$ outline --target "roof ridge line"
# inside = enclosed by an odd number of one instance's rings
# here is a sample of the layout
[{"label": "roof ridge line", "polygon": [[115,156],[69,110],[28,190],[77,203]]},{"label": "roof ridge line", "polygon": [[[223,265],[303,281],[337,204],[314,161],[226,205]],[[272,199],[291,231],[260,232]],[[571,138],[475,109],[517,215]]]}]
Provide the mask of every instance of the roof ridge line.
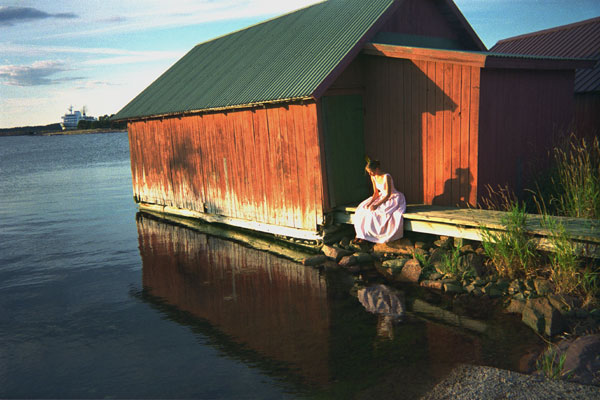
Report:
[{"label": "roof ridge line", "polygon": [[495,46],[499,44],[518,39],[526,38],[558,31],[574,28],[574,27],[584,25],[598,21],[600,23],[600,16],[568,24],[545,29],[514,36],[508,38],[502,39],[496,42]]}]

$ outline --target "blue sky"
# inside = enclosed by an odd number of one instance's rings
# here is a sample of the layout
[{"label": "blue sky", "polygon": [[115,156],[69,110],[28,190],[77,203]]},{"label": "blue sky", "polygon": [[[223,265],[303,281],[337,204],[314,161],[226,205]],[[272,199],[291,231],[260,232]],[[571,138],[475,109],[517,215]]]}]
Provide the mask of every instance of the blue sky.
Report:
[{"label": "blue sky", "polygon": [[[319,2],[315,0],[58,0],[51,1],[17,0],[8,1],[0,0],[0,128],[56,123],[71,104],[76,109],[87,108],[89,114],[95,116],[115,113],[120,109],[195,45],[275,16]],[[486,46],[490,47],[500,39],[600,16],[600,0],[454,0]]]}]

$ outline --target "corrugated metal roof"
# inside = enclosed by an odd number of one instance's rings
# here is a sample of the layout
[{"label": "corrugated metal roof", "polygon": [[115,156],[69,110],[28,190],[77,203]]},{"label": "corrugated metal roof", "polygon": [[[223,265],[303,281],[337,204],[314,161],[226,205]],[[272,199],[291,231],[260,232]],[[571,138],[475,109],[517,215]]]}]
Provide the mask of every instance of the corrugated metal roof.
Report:
[{"label": "corrugated metal roof", "polygon": [[[600,61],[600,16],[583,21],[501,40],[490,50],[497,53],[513,53],[572,58],[591,58]],[[582,69],[576,71],[575,86],[575,92],[583,92],[600,91],[600,62],[592,69]]]},{"label": "corrugated metal roof", "polygon": [[267,21],[196,46],[113,117],[115,119],[124,119],[181,113],[200,110],[217,109],[282,100],[309,98],[348,53],[352,51],[375,23],[394,4],[396,0],[330,0]]}]

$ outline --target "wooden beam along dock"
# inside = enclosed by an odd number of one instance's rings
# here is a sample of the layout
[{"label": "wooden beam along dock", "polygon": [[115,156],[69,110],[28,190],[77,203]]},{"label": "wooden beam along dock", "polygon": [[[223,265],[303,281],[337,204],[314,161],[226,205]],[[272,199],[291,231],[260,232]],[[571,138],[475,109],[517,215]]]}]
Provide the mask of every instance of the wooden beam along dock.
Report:
[{"label": "wooden beam along dock", "polygon": [[[482,241],[482,227],[494,232],[502,232],[507,230],[502,220],[508,213],[500,211],[425,205],[408,205],[404,217],[404,230],[414,232],[463,238],[471,240]],[[600,258],[600,220],[560,217],[553,217],[558,222],[564,226],[567,234],[574,243],[580,255],[593,258]],[[533,235],[539,249],[547,251],[552,251],[554,247],[551,240],[552,232],[543,225],[542,216],[537,214],[527,214],[526,229]],[[356,206],[337,207],[333,212],[333,220],[337,223],[352,224]]]}]

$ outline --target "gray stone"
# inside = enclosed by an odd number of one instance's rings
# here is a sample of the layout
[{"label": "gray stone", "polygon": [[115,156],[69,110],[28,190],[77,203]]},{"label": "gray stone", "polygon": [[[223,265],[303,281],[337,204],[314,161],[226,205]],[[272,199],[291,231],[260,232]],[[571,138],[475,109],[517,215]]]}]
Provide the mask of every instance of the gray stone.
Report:
[{"label": "gray stone", "polygon": [[524,280],[525,288],[530,291],[534,291],[535,289],[535,285],[533,280],[531,279],[529,279],[525,281]]},{"label": "gray stone", "polygon": [[342,238],[339,242],[339,244],[342,248],[347,249],[349,247],[351,240],[350,238],[346,237],[344,238]]},{"label": "gray stone", "polygon": [[509,284],[508,291],[509,294],[513,294],[521,292],[525,289],[524,285],[520,280],[516,279]]},{"label": "gray stone", "polygon": [[446,293],[453,294],[457,294],[462,293],[465,291],[464,290],[460,285],[449,283],[444,283],[444,290]]},{"label": "gray stone", "polygon": [[460,252],[463,253],[470,253],[474,252],[473,246],[471,244],[467,244],[460,247]]},{"label": "gray stone", "polygon": [[372,256],[368,253],[364,252],[360,252],[354,254],[356,258],[357,263],[362,264],[367,263],[373,261],[373,260]]},{"label": "gray stone", "polygon": [[455,279],[451,278],[447,278],[445,279],[441,279],[442,283],[446,284],[446,283],[454,285],[459,285],[459,282]]},{"label": "gray stone", "polygon": [[434,245],[439,248],[446,249],[446,250],[451,248],[452,246],[452,241],[450,240],[451,238],[444,236],[440,236],[440,239],[435,241],[434,240]]},{"label": "gray stone", "polygon": [[509,282],[505,280],[501,279],[497,281],[496,281],[495,285],[497,289],[504,293],[507,293],[509,285]]},{"label": "gray stone", "polygon": [[485,257],[486,255],[485,249],[482,247],[477,247],[479,248],[475,249],[475,252],[480,255]]},{"label": "gray stone", "polygon": [[345,267],[347,271],[354,274],[360,272],[360,267],[357,265],[351,265],[346,267]]},{"label": "gray stone", "polygon": [[442,290],[443,286],[443,284],[441,281],[437,280],[425,280],[420,282],[420,286],[432,289],[441,290]]},{"label": "gray stone", "polygon": [[384,268],[390,268],[400,270],[409,259],[407,258],[399,258],[395,259],[387,260],[381,263]]},{"label": "gray stone", "polygon": [[482,286],[486,285],[488,282],[488,280],[484,279],[476,279],[473,283],[474,285],[479,287]]},{"label": "gray stone", "polygon": [[419,262],[415,259],[411,259],[406,262],[401,271],[398,278],[401,281],[416,283],[418,283],[422,272],[422,268]]},{"label": "gray stone", "polygon": [[553,307],[552,306],[547,298],[538,298],[534,299],[528,299],[523,310],[522,319],[524,323],[531,327],[539,333],[543,334],[550,337],[562,332],[565,324],[564,319],[560,312]]},{"label": "gray stone", "polygon": [[342,266],[347,267],[357,264],[357,261],[356,256],[352,255],[348,255],[343,257],[342,257],[338,264]]},{"label": "gray stone", "polygon": [[516,313],[521,314],[525,305],[525,301],[521,300],[513,299],[512,298],[509,304],[506,308],[507,313]]},{"label": "gray stone", "polygon": [[461,267],[464,269],[473,271],[477,277],[483,276],[485,272],[484,261],[484,257],[478,254],[474,253],[470,253],[463,255],[460,259]]},{"label": "gray stone", "polygon": [[572,342],[560,343],[558,347],[561,353],[565,355],[563,367],[563,376],[568,376],[570,381],[572,381],[588,385],[600,385],[600,334],[592,334],[579,337]]},{"label": "gray stone", "polygon": [[429,277],[430,280],[438,280],[442,278],[443,276],[443,275],[437,272],[430,274]]},{"label": "gray stone", "polygon": [[535,279],[534,282],[534,287],[537,293],[541,296],[545,296],[552,293],[554,290],[554,285],[550,282],[546,280],[540,279]]},{"label": "gray stone", "polygon": [[529,307],[525,306],[522,310],[522,322],[531,328],[535,331],[539,333],[543,333],[545,328],[545,321],[543,315],[537,312],[533,309]]},{"label": "gray stone", "polygon": [[513,295],[513,298],[517,300],[525,301],[525,297],[523,293],[515,293],[517,294]]},{"label": "gray stone", "polygon": [[446,271],[446,269],[441,262],[436,262],[432,264],[434,265],[433,266],[435,270],[435,271],[441,275],[445,275]]},{"label": "gray stone", "polygon": [[562,296],[555,294],[549,294],[547,297],[550,304],[562,314],[565,315],[572,309]]},{"label": "gray stone", "polygon": [[336,262],[338,261],[343,257],[352,254],[352,252],[351,251],[333,246],[324,245],[322,248],[322,252],[329,258],[335,260]]},{"label": "gray stone", "polygon": [[435,248],[431,253],[430,255],[429,262],[432,264],[440,263],[443,260],[445,252],[444,250],[439,248]]},{"label": "gray stone", "polygon": [[319,255],[314,255],[306,258],[302,260],[302,264],[306,266],[315,266],[324,264],[328,259],[325,255],[321,254],[317,254]]}]

